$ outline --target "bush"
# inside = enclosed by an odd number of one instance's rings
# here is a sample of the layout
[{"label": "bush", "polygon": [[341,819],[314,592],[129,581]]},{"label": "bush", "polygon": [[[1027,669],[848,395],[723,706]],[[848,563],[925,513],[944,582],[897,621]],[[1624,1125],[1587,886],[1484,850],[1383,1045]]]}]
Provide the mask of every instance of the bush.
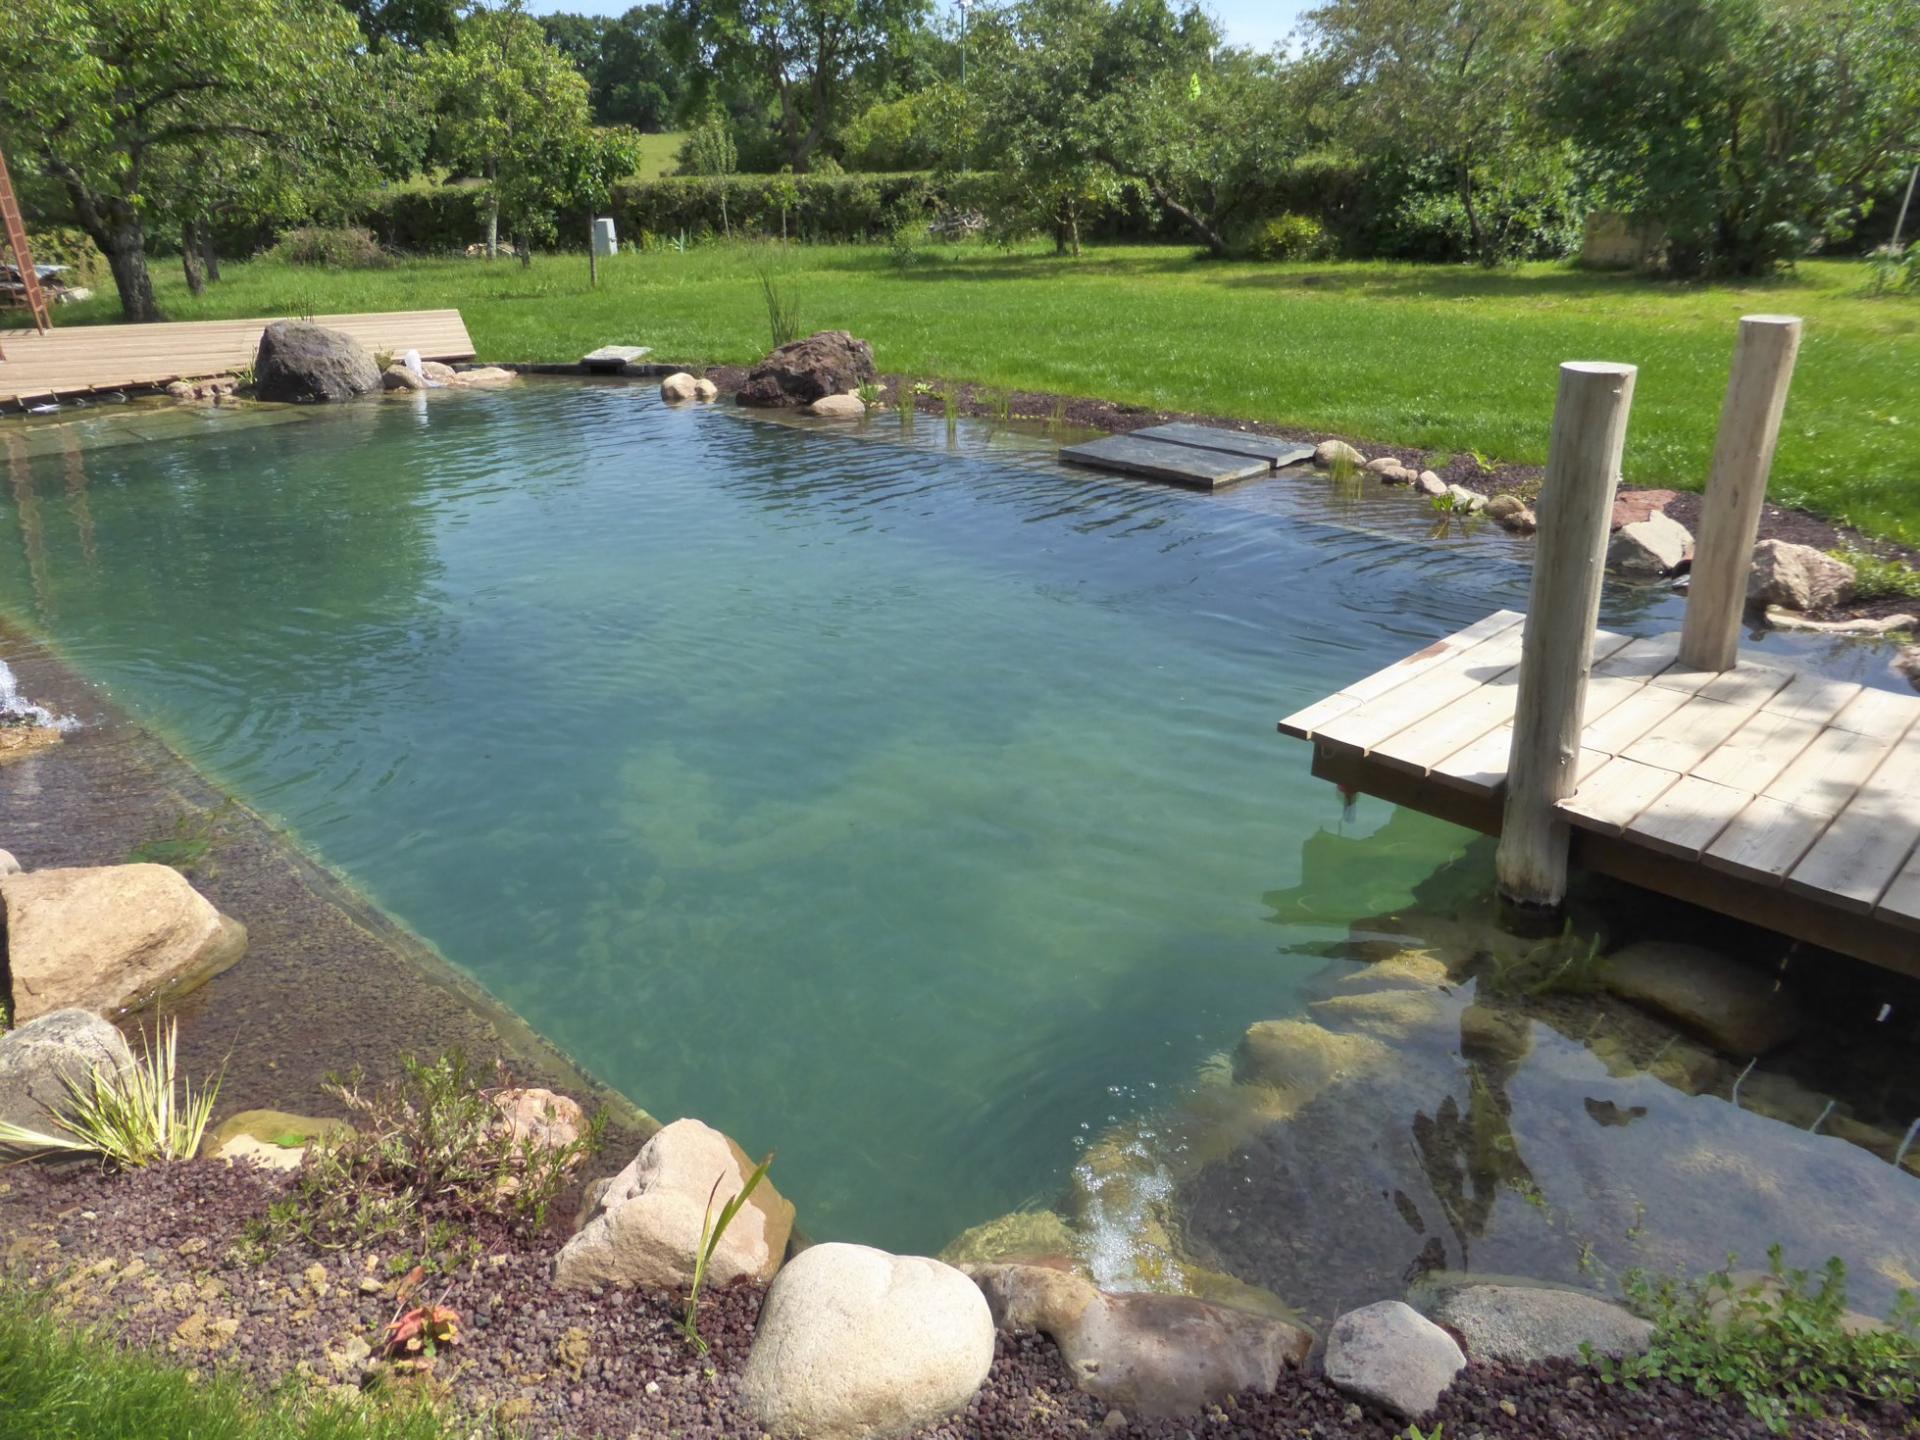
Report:
[{"label": "bush", "polygon": [[1254,258],[1266,261],[1287,261],[1317,259],[1329,253],[1328,237],[1324,226],[1314,218],[1294,213],[1288,213],[1264,221],[1257,226],[1248,250]]},{"label": "bush", "polygon": [[390,258],[370,229],[355,226],[307,226],[288,231],[267,252],[268,258],[289,264],[351,269],[380,268],[390,263]]}]

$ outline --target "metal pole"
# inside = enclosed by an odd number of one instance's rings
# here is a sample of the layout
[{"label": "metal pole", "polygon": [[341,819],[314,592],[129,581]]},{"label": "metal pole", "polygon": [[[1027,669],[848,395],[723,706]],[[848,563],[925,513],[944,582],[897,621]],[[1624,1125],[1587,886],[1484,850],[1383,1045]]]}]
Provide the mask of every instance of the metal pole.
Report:
[{"label": "metal pole", "polygon": [[1898,251],[1905,224],[1915,191],[1916,182],[1920,180],[1920,165],[1917,165],[1910,177],[1896,225],[1892,241],[1893,248]]}]

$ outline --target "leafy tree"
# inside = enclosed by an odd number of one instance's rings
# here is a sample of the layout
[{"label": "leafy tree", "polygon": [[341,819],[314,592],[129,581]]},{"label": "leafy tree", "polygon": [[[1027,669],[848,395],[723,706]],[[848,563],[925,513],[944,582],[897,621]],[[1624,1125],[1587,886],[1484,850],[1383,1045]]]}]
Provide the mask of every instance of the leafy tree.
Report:
[{"label": "leafy tree", "polygon": [[460,6],[459,0],[341,0],[345,7],[355,17],[368,40],[376,49],[390,45],[417,51],[432,43],[450,43],[457,26]]},{"label": "leafy tree", "polygon": [[730,237],[730,223],[727,216],[726,178],[738,169],[738,151],[726,118],[715,108],[710,111],[689,134],[684,146],[681,167],[683,173],[707,177],[715,182],[725,233]]},{"label": "leafy tree", "polygon": [[876,60],[923,21],[930,7],[929,0],[671,0],[679,48],[686,59],[720,82],[763,91],[771,97],[787,162],[797,174],[807,172],[817,151],[839,122],[849,84],[859,66]]},{"label": "leafy tree", "polygon": [[1512,191],[1537,185],[1542,164],[1564,163],[1560,145],[1541,131],[1537,118],[1546,72],[1547,45],[1558,0],[1332,0],[1305,16],[1313,44],[1309,65],[1319,69],[1335,90],[1333,130],[1356,154],[1414,176],[1430,171],[1450,187],[1466,220],[1471,253],[1488,265],[1504,257],[1511,245],[1505,222],[1513,212]]},{"label": "leafy tree", "polygon": [[550,42],[565,53],[588,80],[594,117],[598,123],[628,125],[644,131],[662,131],[670,124],[685,88],[667,43],[668,15],[657,5],[635,6],[616,19],[561,13],[540,18]]},{"label": "leafy tree", "polygon": [[[500,219],[503,211],[523,242],[553,238],[558,210],[575,198],[570,188],[584,167],[592,170],[605,157],[595,149],[587,82],[561,51],[549,43],[539,22],[524,14],[519,0],[497,9],[477,8],[460,23],[452,45],[430,47],[425,60],[424,85],[437,107],[436,146],[443,159],[484,179],[488,187],[487,242],[489,258],[497,255]],[[531,260],[521,244],[523,261]]]},{"label": "leafy tree", "polygon": [[207,149],[244,145],[254,160],[302,174],[363,165],[365,136],[356,116],[361,77],[354,60],[360,37],[349,15],[331,0],[12,0],[7,15],[7,44],[0,51],[0,139],[11,156],[59,184],[78,222],[108,259],[127,319],[159,319],[144,252],[151,217],[187,218],[211,203],[195,194],[207,171],[190,162]]},{"label": "leafy tree", "polygon": [[1843,238],[1858,220],[1858,197],[1889,181],[1920,149],[1920,7],[1907,0],[1576,0],[1558,49],[1552,113],[1584,150],[1596,180],[1621,209],[1666,227],[1671,267],[1681,273],[1763,274],[1824,239]]}]

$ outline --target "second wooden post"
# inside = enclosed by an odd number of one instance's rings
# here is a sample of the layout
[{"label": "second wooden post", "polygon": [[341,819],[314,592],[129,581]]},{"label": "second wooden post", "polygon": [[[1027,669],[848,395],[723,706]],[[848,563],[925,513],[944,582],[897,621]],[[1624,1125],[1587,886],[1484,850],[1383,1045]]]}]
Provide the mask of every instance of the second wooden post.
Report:
[{"label": "second wooden post", "polygon": [[1546,472],[1537,509],[1539,521],[1496,866],[1502,909],[1510,928],[1539,931],[1557,920],[1568,879],[1568,830],[1555,805],[1574,789],[1583,725],[1584,702],[1625,435],[1637,371],[1633,365],[1573,361],[1562,366]]}]

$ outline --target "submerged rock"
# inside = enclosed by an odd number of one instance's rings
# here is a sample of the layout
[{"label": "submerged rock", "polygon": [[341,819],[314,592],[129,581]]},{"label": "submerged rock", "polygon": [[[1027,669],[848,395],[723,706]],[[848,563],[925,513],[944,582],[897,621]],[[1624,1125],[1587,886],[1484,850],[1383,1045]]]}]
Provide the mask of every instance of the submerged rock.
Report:
[{"label": "submerged rock", "polygon": [[371,354],[352,336],[305,321],[275,321],[264,328],[254,362],[256,395],[260,400],[299,403],[341,401],[380,389],[383,377]]},{"label": "submerged rock", "polygon": [[43,870],[0,878],[5,908],[15,1019],[29,1020],[72,1005],[112,1015],[140,1007],[161,996],[182,994],[231,966],[246,949],[246,929],[217,910],[173,868],[155,864]]},{"label": "submerged rock", "polygon": [[47,1133],[60,1134],[54,1118],[69,1108],[72,1086],[86,1087],[95,1068],[111,1074],[130,1070],[136,1062],[124,1037],[110,1022],[83,1008],[64,1008],[47,1013],[0,1034],[0,1121]]},{"label": "submerged rock", "polygon": [[382,388],[388,391],[423,391],[429,388],[429,384],[424,374],[417,373],[403,364],[396,362],[386,367],[382,374]]},{"label": "submerged rock", "polygon": [[1466,1359],[1456,1342],[1437,1326],[1401,1301],[1382,1301],[1342,1315],[1330,1329],[1325,1358],[1325,1376],[1336,1388],[1405,1420],[1417,1420],[1431,1411],[1459,1371],[1465,1368]]},{"label": "submerged rock", "polygon": [[867,415],[867,407],[857,394],[835,394],[821,397],[807,407],[807,413],[816,417],[832,419],[861,419]]},{"label": "submerged rock", "polygon": [[1338,1033],[1307,1020],[1283,1019],[1259,1022],[1249,1028],[1242,1040],[1235,1067],[1241,1077],[1306,1096],[1317,1093],[1343,1076],[1386,1065],[1391,1061],[1391,1051],[1377,1040],[1364,1036]]},{"label": "submerged rock", "polygon": [[1366,456],[1344,440],[1330,439],[1317,444],[1313,463],[1322,468],[1330,468],[1337,463],[1347,463],[1357,467],[1366,465]]},{"label": "submerged rock", "polygon": [[1607,956],[1603,977],[1607,988],[1625,1000],[1659,1014],[1740,1060],[1762,1055],[1791,1039],[1799,1028],[1798,1011],[1791,994],[1782,989],[1774,977],[1696,946],[1662,941],[1644,941]]},{"label": "submerged rock", "polygon": [[269,1109],[238,1111],[209,1132],[202,1143],[201,1154],[233,1163],[245,1161],[273,1169],[297,1169],[312,1145],[336,1140],[352,1134],[352,1126],[344,1120],[310,1117]]},{"label": "submerged rock", "polygon": [[763,407],[793,407],[810,405],[826,396],[849,393],[877,378],[871,345],[844,331],[828,331],[778,347],[751,370],[736,399],[740,405]]},{"label": "submerged rock", "polygon": [[1522,1366],[1553,1359],[1581,1359],[1589,1346],[1594,1353],[1616,1357],[1643,1353],[1650,1343],[1653,1325],[1601,1297],[1556,1287],[1501,1284],[1467,1284],[1442,1290],[1426,1308],[1427,1316],[1458,1336],[1467,1356],[1476,1362]]},{"label": "submerged rock", "polygon": [[1798,611],[1818,611],[1845,603],[1853,598],[1856,582],[1856,568],[1816,548],[1775,539],[1758,541],[1753,551],[1753,567],[1749,578],[1748,599],[1753,604],[1779,606]]},{"label": "submerged rock", "polygon": [[660,385],[660,396],[666,401],[676,403],[713,400],[718,394],[717,386],[711,380],[684,372],[678,372],[664,378]]},{"label": "submerged rock", "polygon": [[[709,1204],[721,1205],[743,1188],[755,1165],[730,1138],[694,1119],[682,1119],[660,1130],[603,1190],[596,1212],[560,1252],[555,1263],[556,1282],[567,1289],[613,1285],[673,1288],[689,1286]],[[707,1271],[707,1284],[719,1285],[741,1276],[767,1281],[781,1267],[793,1226],[794,1207],[764,1178],[727,1229]]]},{"label": "submerged rock", "polygon": [[1074,1235],[1064,1219],[1053,1210],[1015,1212],[964,1231],[944,1248],[938,1258],[951,1264],[960,1265],[1018,1259],[1031,1261],[1072,1255],[1075,1245]]},{"label": "submerged rock", "polygon": [[768,1291],[741,1380],[742,1394],[759,1423],[774,1434],[820,1440],[857,1440],[903,1434],[934,1423],[964,1408],[986,1379],[994,1354],[994,1321],[981,1290],[963,1272],[930,1258],[894,1256],[865,1246],[831,1243],[807,1249],[780,1273]]}]

